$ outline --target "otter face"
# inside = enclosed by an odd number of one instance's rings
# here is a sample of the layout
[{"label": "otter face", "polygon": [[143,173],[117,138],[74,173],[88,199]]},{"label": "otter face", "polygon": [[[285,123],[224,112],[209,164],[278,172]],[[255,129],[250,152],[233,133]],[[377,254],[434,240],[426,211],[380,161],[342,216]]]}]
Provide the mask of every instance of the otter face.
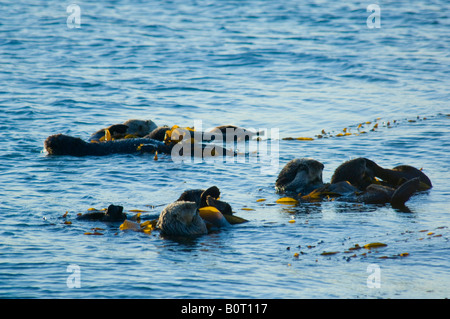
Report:
[{"label": "otter face", "polygon": [[323,164],[313,159],[305,158],[295,159],[287,163],[280,173],[276,182],[276,190],[279,192],[285,192],[308,193],[323,184],[322,178],[322,174],[324,166]]},{"label": "otter face", "polygon": [[148,134],[157,128],[156,124],[153,121],[149,120],[142,120],[132,119],[122,123],[127,126],[128,126],[127,134],[129,134],[139,136],[144,136]]},{"label": "otter face", "polygon": [[192,236],[206,234],[207,230],[205,222],[203,221],[198,212],[198,207],[195,202],[178,201],[168,205],[161,213],[157,225],[160,229],[162,234],[174,236]]}]

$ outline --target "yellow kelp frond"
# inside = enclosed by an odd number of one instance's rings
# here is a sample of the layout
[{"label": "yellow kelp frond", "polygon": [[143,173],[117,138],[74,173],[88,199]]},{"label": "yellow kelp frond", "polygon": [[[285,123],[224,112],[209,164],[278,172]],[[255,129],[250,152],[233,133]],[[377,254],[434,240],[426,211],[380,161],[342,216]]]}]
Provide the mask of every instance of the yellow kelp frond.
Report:
[{"label": "yellow kelp frond", "polygon": [[308,137],[295,137],[297,138],[291,137],[284,137],[286,138],[282,138],[282,140],[294,140],[305,141],[309,141],[314,140],[314,138]]},{"label": "yellow kelp frond", "polygon": [[104,141],[112,141],[112,136],[109,130],[107,129],[105,129],[105,132]]},{"label": "yellow kelp frond", "polygon": [[199,209],[199,214],[202,219],[206,222],[207,222],[207,226],[210,225],[213,227],[220,227],[226,224],[228,222],[227,221],[223,214],[216,208],[212,206],[207,206]]},{"label": "yellow kelp frond", "polygon": [[177,143],[184,139],[184,137],[188,135],[189,134],[191,138],[192,136],[191,132],[195,132],[195,129],[188,127],[181,128],[177,125],[174,125],[170,130],[166,131],[164,139],[164,142],[167,144],[173,143]]},{"label": "yellow kelp frond", "polygon": [[150,220],[145,222],[144,222],[140,224],[141,230],[143,232],[149,234],[155,229],[156,225],[156,221]]},{"label": "yellow kelp frond", "polygon": [[367,249],[383,247],[387,246],[388,245],[383,243],[377,242],[373,242],[375,243],[370,243],[363,246],[363,248]]},{"label": "yellow kelp frond", "polygon": [[104,234],[99,232],[93,231],[95,232],[85,232],[84,235],[102,235]]},{"label": "yellow kelp frond", "polygon": [[328,251],[323,251],[320,255],[328,256],[329,255],[334,255],[340,252],[338,251],[334,251],[326,252]]},{"label": "yellow kelp frond", "polygon": [[155,229],[157,220],[151,220],[141,223],[129,220],[125,220],[120,226],[119,229],[124,231],[127,230],[131,230],[137,232],[143,232],[149,234]]},{"label": "yellow kelp frond", "polygon": [[313,190],[312,192],[306,195],[302,196],[302,199],[307,200],[319,200],[323,197],[321,196],[328,195],[318,190]]},{"label": "yellow kelp frond", "polygon": [[221,214],[221,212],[216,208],[212,206],[204,206],[206,207],[199,208],[199,213],[202,218],[208,217],[208,216],[217,214]]},{"label": "yellow kelp frond", "polygon": [[248,222],[249,221],[245,219],[234,215],[224,214],[223,215],[228,222],[232,225],[237,224]]},{"label": "yellow kelp frond", "polygon": [[295,205],[298,204],[298,200],[295,199],[290,197],[285,197],[281,198],[277,200],[276,199],[276,203],[281,204],[291,205]]},{"label": "yellow kelp frond", "polygon": [[125,220],[119,227],[120,230],[126,230],[141,231],[141,227],[139,223],[128,220]]}]

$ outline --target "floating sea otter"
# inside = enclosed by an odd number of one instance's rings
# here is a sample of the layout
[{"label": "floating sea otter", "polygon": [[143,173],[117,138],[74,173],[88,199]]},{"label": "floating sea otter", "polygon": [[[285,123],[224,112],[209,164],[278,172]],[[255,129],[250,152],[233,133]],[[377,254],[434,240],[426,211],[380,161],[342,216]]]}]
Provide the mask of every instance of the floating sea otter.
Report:
[{"label": "floating sea otter", "polygon": [[322,173],[324,166],[323,164],[313,159],[307,158],[302,158],[298,159],[294,159],[288,162],[283,168],[279,174],[275,185],[277,192],[281,193],[285,192],[300,193],[308,193],[323,185],[322,177]]},{"label": "floating sea otter", "polygon": [[[215,185],[205,190],[201,189],[197,189],[187,190],[183,192],[177,201],[188,201],[195,202],[201,209],[208,206],[213,207],[222,213],[227,221],[231,224],[239,223],[245,221],[238,217],[234,215],[231,206],[226,202],[219,200],[220,196],[220,191]],[[208,210],[204,209],[201,213]]]},{"label": "floating sea otter", "polygon": [[209,131],[204,135],[209,135],[211,136],[216,134],[220,134],[223,142],[232,142],[237,141],[237,142],[250,140],[254,137],[263,135],[263,132],[258,132],[240,127],[233,125],[222,125],[214,128]]},{"label": "floating sea otter", "polygon": [[[158,127],[152,120],[145,120],[131,119],[121,124],[115,124],[97,131],[91,135],[88,142],[102,142],[126,138],[137,138],[142,137],[164,141],[167,137],[166,133],[169,131],[174,131],[175,129],[186,130],[181,134],[186,135],[186,131],[192,133],[191,134],[190,138],[193,138],[194,129],[186,128],[181,128],[178,126],[174,126],[170,128],[167,126]],[[232,125],[222,125],[214,128],[207,132],[196,132],[200,140],[207,141],[214,140],[217,135],[220,135],[221,140],[225,142],[229,137],[231,141],[241,141],[248,140],[254,137],[262,134],[262,132],[257,132]]]},{"label": "floating sea otter", "polygon": [[86,213],[79,216],[76,218],[79,220],[102,221],[105,222],[122,222],[126,220],[127,216],[123,211],[123,206],[109,205],[109,206],[106,211],[95,211]]},{"label": "floating sea otter", "polygon": [[140,221],[140,214],[128,218],[123,211],[123,206],[110,205],[105,211],[90,211],[84,214],[77,216],[77,220],[111,222],[121,222],[120,230],[130,230],[150,233],[154,230],[159,230],[162,235],[171,236],[191,236],[202,235],[215,230],[235,224],[247,222],[247,220],[233,215],[231,207],[228,203],[219,200],[220,191],[215,185],[205,190],[201,189],[195,189],[184,191],[176,201],[166,206],[157,220],[148,220],[142,223]]},{"label": "floating sea otter", "polygon": [[239,140],[245,138],[253,136],[253,132],[237,127],[228,125],[215,128],[210,132],[197,132],[191,128],[181,128],[177,126],[169,127],[165,126],[161,127],[157,127],[155,123],[150,120],[129,120],[121,124],[116,124],[104,129],[99,130],[91,136],[90,142],[86,142],[79,138],[61,134],[50,135],[44,142],[44,146],[49,155],[60,155],[83,156],[92,155],[97,156],[124,153],[130,154],[135,153],[155,153],[170,154],[178,156],[200,156],[204,157],[225,156],[236,156],[235,152],[216,144],[204,143],[207,142],[220,140],[225,141],[227,134],[237,134],[235,139]]},{"label": "floating sea otter", "polygon": [[187,236],[202,235],[213,229],[230,226],[231,224],[235,224],[245,222],[246,220],[236,216],[232,215],[231,205],[219,200],[220,192],[216,185],[205,190],[199,189],[185,191],[176,201],[164,208],[159,217],[156,227],[160,229],[161,234],[172,236]]},{"label": "floating sea otter", "polygon": [[164,143],[156,140],[145,138],[140,138],[122,139],[98,143],[91,143],[81,140],[83,139],[62,134],[56,134],[48,137],[44,142],[44,146],[49,155],[60,155],[83,156],[93,155],[94,156],[99,156],[115,154],[129,154],[145,152],[149,152],[153,153],[157,152],[163,154],[170,154],[172,147]]},{"label": "floating sea otter", "polygon": [[61,134],[56,134],[48,137],[44,142],[44,147],[49,155],[91,156],[102,156],[114,154],[133,154],[148,153],[169,154],[180,158],[193,156],[208,157],[231,156],[236,156],[236,152],[217,145],[202,143],[192,143],[188,140],[177,143],[171,143],[167,144],[157,140],[149,138],[136,138],[120,139],[112,141],[108,141],[99,143],[88,143],[79,138]]},{"label": "floating sea otter", "polygon": [[[295,159],[287,163],[280,173],[275,184],[277,192],[284,192],[300,194],[303,200],[316,200],[328,196],[334,196],[346,201],[370,203],[390,203],[394,206],[401,207],[417,191],[429,189],[432,185],[428,177],[421,171],[411,166],[406,165],[398,166],[392,169],[385,169],[379,166],[374,162],[365,158],[357,158],[341,164],[335,171],[330,183],[323,184],[322,177],[323,164],[313,159]],[[382,178],[381,182],[376,180],[375,177]]]},{"label": "floating sea otter", "polygon": [[161,230],[161,234],[172,236],[193,236],[207,234],[208,230],[206,224],[199,214],[198,205],[194,202],[182,201],[178,201],[168,205],[161,213],[156,226]]},{"label": "floating sea otter", "polygon": [[143,137],[148,134],[155,130],[158,126],[151,120],[145,120],[131,119],[121,124],[115,124],[110,126],[106,128],[101,129],[96,132],[92,134],[89,140],[91,142],[101,142],[120,139],[125,138],[134,138]]},{"label": "floating sea otter", "polygon": [[383,180],[385,185],[392,187],[397,187],[406,181],[417,177],[422,184],[422,188],[428,189],[432,187],[432,184],[429,178],[420,170],[414,167],[407,165],[403,165],[397,166],[391,169],[382,168],[374,162],[366,158],[357,158],[348,161],[340,165],[335,171],[330,181],[332,184],[344,181],[348,181],[353,185],[361,190],[365,189],[369,185],[373,183],[375,176]]}]

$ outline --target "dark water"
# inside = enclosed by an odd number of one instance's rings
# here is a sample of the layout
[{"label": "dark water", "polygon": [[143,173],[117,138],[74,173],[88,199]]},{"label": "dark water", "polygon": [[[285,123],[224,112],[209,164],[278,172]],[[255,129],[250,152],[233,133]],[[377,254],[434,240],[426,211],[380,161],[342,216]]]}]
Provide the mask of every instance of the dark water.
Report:
[{"label": "dark water", "polygon": [[[2,1],[0,24],[0,252],[0,298],[448,298],[450,293],[449,227],[450,113],[449,101],[450,41],[450,8],[447,1],[379,2],[381,28],[368,28],[368,2],[298,1],[77,1],[82,19],[78,29],[66,9],[72,2],[50,1]],[[46,156],[42,143],[50,134],[63,133],[87,139],[95,130],[130,118],[151,119],[158,124],[192,126],[194,121],[202,121],[203,129],[224,124],[279,131],[277,166],[270,171],[262,161],[177,163],[162,154],[156,162],[151,155],[120,155],[85,158]],[[430,191],[416,195],[408,202],[409,214],[384,206],[329,202],[290,206],[275,204],[274,182],[283,165],[294,157],[312,157],[324,163],[326,182],[340,162],[363,155],[388,168],[405,163],[423,169],[435,186]],[[158,233],[148,234],[121,231],[114,225],[75,221],[76,214],[93,207],[103,208],[112,203],[124,206],[125,210],[140,209],[144,219],[154,218],[186,188],[205,188],[216,184],[236,212],[250,222],[191,240],[177,241],[161,238]],[[70,288],[67,283],[69,264],[80,267],[80,288]],[[388,246],[370,251],[364,249],[345,253],[351,246],[382,241]],[[379,288],[368,285],[373,265],[380,270]],[[371,121],[361,128],[366,134],[336,137],[345,128],[358,133],[357,124]],[[313,141],[281,140],[285,137],[314,137]],[[84,235],[96,227],[102,228],[100,237]],[[334,137],[316,139],[322,128]],[[340,251],[333,255],[320,255],[324,251]]]}]

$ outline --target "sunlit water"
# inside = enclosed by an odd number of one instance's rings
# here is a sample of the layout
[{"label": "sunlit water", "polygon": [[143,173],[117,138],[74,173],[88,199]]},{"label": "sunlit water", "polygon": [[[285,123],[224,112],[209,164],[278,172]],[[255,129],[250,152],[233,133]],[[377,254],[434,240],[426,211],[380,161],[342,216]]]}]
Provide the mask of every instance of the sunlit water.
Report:
[{"label": "sunlit water", "polygon": [[[436,298],[450,297],[449,227],[450,171],[449,43],[450,11],[447,1],[381,2],[381,28],[367,28],[367,2],[311,1],[123,1],[77,1],[81,16],[79,28],[73,28],[75,20],[67,21],[69,1],[2,1],[0,24],[0,248],[0,298]],[[277,166],[274,172],[264,171],[267,164],[259,161],[174,163],[170,156],[160,155],[156,162],[151,155],[117,155],[106,157],[86,157],[46,156],[42,143],[50,134],[63,133],[87,139],[94,130],[131,118],[152,119],[158,124],[192,126],[197,119],[207,128],[226,123],[259,129],[279,129]],[[275,179],[284,164],[294,157],[312,157],[324,163],[324,181],[329,180],[335,168],[346,159],[365,156],[388,168],[405,163],[423,169],[435,187],[410,199],[408,214],[390,207],[329,201],[291,206],[276,204]],[[209,187],[216,184],[237,215],[246,218],[249,222],[193,239],[180,241],[161,238],[157,232],[149,234],[120,231],[119,225],[77,221],[75,216],[91,207],[103,208],[113,204],[144,211],[143,219],[156,218],[165,205],[176,199],[184,189]],[[80,266],[80,288],[69,288],[67,266]],[[363,249],[347,252],[350,247],[380,241],[388,246],[370,251]],[[371,121],[359,129],[367,134],[336,137],[345,128],[356,134],[358,124]],[[372,264],[379,268],[378,288],[373,285]],[[313,141],[281,140],[285,137],[314,137]],[[102,228],[100,236],[84,235],[96,227]],[[334,137],[316,139],[323,129]],[[324,251],[338,254],[321,255]]]}]

